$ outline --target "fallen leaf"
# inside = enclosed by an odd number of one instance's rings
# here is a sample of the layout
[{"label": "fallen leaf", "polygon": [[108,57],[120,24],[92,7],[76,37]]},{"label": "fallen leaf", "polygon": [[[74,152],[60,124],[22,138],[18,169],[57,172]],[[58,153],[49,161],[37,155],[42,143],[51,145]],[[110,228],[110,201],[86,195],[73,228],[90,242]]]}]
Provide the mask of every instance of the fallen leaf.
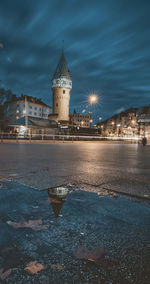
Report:
[{"label": "fallen leaf", "polygon": [[[105,268],[112,266],[117,265],[120,263],[118,262],[120,261],[116,260],[111,259],[113,260],[103,259],[98,259],[100,260],[96,260],[93,262],[97,265],[104,267],[107,267]],[[91,261],[90,258],[89,261]]]},{"label": "fallen leaf", "polygon": [[3,273],[3,269],[0,269],[0,279],[3,280],[5,279],[11,274],[12,270],[11,268],[9,269],[4,272]]},{"label": "fallen leaf", "polygon": [[28,273],[33,275],[38,273],[40,271],[45,269],[44,266],[36,261],[31,261],[33,262],[29,262],[25,268],[25,269]]},{"label": "fallen leaf", "polygon": [[112,196],[117,199],[118,198],[118,194],[114,193],[111,193]]},{"label": "fallen leaf", "polygon": [[13,248],[9,248],[2,250],[2,253],[1,254],[3,258],[3,262],[2,264],[3,270],[4,272],[11,268],[18,267],[16,266],[20,265],[23,261],[24,263],[25,255],[23,255],[21,251],[16,247],[11,247]]},{"label": "fallen leaf", "polygon": [[6,221],[8,222],[6,223],[14,228],[31,228],[36,231],[47,229],[50,226],[48,225],[43,225],[43,223],[42,219],[37,219],[39,220],[29,220],[28,222],[24,221],[20,223],[10,221]]},{"label": "fallen leaf", "polygon": [[59,271],[64,270],[64,267],[62,265],[58,264],[53,264],[52,263],[51,268],[55,270],[61,270]]},{"label": "fallen leaf", "polygon": [[92,261],[96,261],[96,260],[104,258],[105,253],[104,248],[105,247],[94,248],[96,249],[90,250],[89,250],[83,246],[79,246],[75,254],[75,257],[79,259],[87,259]]},{"label": "fallen leaf", "polygon": [[112,259],[105,259],[105,254],[104,247],[94,248],[96,249],[90,250],[89,250],[83,246],[79,246],[75,254],[75,257],[79,259],[86,259],[92,263],[96,264],[97,265],[102,266],[107,268],[107,267],[116,265],[120,262],[118,260]]}]

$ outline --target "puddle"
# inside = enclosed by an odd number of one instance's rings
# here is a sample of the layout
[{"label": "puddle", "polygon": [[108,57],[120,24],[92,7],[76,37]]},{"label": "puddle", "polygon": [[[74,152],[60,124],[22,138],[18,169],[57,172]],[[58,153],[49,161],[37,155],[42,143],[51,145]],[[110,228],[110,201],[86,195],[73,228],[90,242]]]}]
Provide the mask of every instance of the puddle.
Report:
[{"label": "puddle", "polygon": [[48,189],[48,193],[52,207],[56,218],[57,219],[60,214],[60,212],[64,203],[65,203],[67,196],[67,195],[69,191],[67,187],[58,187],[54,188]]}]

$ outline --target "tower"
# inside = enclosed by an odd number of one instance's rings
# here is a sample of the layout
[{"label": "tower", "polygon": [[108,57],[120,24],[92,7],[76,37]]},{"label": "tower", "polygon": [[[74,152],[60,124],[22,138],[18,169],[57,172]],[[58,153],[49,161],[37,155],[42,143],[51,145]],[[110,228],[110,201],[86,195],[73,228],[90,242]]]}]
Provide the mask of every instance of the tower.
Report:
[{"label": "tower", "polygon": [[69,121],[69,108],[70,96],[70,92],[72,88],[72,81],[69,69],[68,70],[67,64],[65,58],[63,49],[62,48],[62,53],[58,64],[55,72],[52,79],[53,102],[53,114],[56,115],[57,115],[57,120],[60,121]]}]

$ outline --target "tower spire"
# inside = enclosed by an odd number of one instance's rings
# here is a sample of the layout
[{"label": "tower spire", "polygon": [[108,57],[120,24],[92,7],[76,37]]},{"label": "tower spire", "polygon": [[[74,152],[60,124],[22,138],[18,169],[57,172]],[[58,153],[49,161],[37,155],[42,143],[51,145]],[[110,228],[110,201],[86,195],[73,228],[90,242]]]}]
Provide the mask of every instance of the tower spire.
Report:
[{"label": "tower spire", "polygon": [[71,77],[70,72],[67,65],[64,53],[64,47],[62,47],[62,53],[58,64],[55,72],[53,76],[52,80],[55,79],[61,78],[61,77],[65,78],[69,80],[71,80]]}]

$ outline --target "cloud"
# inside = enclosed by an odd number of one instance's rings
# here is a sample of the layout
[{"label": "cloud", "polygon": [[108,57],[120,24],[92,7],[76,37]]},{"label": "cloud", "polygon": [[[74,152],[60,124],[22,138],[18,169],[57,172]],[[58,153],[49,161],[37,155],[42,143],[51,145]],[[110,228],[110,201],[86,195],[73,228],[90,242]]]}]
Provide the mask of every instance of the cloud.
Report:
[{"label": "cloud", "polygon": [[45,0],[44,3],[40,0],[32,1],[27,0],[23,3],[18,0],[11,1],[5,0],[0,1],[0,32],[1,36],[0,51],[0,69],[1,79],[5,88],[10,88],[18,95],[23,92],[31,95],[40,97],[47,103],[52,104],[51,80],[59,59],[61,53],[62,41],[64,39],[65,56],[72,76],[73,84],[71,95],[70,111],[74,108],[84,110],[88,104],[87,98],[91,90],[96,90],[102,97],[102,101],[94,107],[96,115],[105,118],[112,115],[116,110],[123,108],[125,109],[131,106],[138,106],[150,103],[149,102],[150,79],[149,81],[150,67],[149,51],[150,49],[150,21],[149,14],[150,2],[145,0],[143,4],[140,0],[134,1],[113,0],[101,1],[95,0],[91,1],[67,0],[62,1],[58,0]]}]

